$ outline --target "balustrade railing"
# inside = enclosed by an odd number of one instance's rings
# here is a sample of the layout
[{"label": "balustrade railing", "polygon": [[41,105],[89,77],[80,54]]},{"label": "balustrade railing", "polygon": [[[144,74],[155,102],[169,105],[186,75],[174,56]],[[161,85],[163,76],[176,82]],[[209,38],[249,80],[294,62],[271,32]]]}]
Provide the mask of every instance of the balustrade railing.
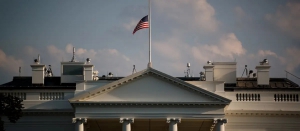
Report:
[{"label": "balustrade railing", "polygon": [[237,93],[236,96],[236,100],[239,101],[260,101],[260,94],[250,93]]},{"label": "balustrade railing", "polygon": [[299,95],[297,94],[274,94],[274,101],[279,102],[298,102],[299,100]]},{"label": "balustrade railing", "polygon": [[43,100],[64,100],[64,93],[62,92],[41,92],[40,94],[40,98],[38,99]]},{"label": "balustrade railing", "polygon": [[14,97],[17,97],[23,100],[26,100],[26,93],[22,92],[4,92],[1,94],[8,96],[6,95],[10,95]]}]

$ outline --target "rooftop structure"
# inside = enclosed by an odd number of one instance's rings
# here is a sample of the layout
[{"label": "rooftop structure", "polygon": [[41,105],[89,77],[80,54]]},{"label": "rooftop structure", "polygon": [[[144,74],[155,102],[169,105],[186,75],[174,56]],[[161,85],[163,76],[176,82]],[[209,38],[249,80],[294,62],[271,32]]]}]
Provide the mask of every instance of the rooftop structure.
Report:
[{"label": "rooftop structure", "polygon": [[9,131],[24,130],[47,130],[106,131],[128,131],[133,130],[178,131],[207,131],[211,130],[220,131],[236,131],[240,130],[255,131],[259,130],[268,131],[276,131],[278,130],[293,131],[300,129],[300,104],[299,100],[300,88],[296,83],[286,78],[270,78],[269,73],[271,66],[266,59],[258,63],[255,71],[245,69],[246,74],[245,77],[237,77],[236,67],[238,63],[234,62],[213,62],[209,61],[203,67],[205,72],[200,73],[200,77],[194,77],[190,75],[190,63],[187,64],[187,69],[185,77],[174,77],[150,67],[138,72],[134,71],[131,75],[123,77],[114,77],[113,73],[109,73],[104,76],[98,76],[98,72],[94,70],[94,66],[88,57],[85,62],[77,62],[73,54],[72,60],[68,62],[60,62],[61,67],[60,76],[54,76],[51,70],[51,66],[47,67],[41,63],[38,58],[32,65],[32,76],[16,76],[9,82],[0,85],[0,93],[16,96],[22,98],[25,107],[24,112],[24,116],[15,124],[5,123],[5,127]]}]

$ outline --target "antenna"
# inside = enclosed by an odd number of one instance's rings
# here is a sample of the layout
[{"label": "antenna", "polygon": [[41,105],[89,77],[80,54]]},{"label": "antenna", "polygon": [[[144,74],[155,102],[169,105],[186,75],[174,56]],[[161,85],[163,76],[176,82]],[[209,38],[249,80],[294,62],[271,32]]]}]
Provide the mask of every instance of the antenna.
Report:
[{"label": "antenna", "polygon": [[36,59],[34,59],[34,63],[36,64],[40,64],[40,55],[38,53],[38,58]]},{"label": "antenna", "polygon": [[21,67],[19,67],[19,76],[21,76]]},{"label": "antenna", "polygon": [[40,54],[38,54],[38,62],[40,62]]},{"label": "antenna", "polygon": [[136,73],[136,69],[134,64],[133,66],[133,69],[132,74]]},{"label": "antenna", "polygon": [[244,72],[246,72],[246,78],[248,75],[247,65],[245,65],[245,68],[243,72],[241,77],[243,77]]},{"label": "antenna", "polygon": [[71,61],[69,62],[75,62],[75,47],[73,47],[73,56]]},{"label": "antenna", "polygon": [[187,75],[184,77],[191,77],[190,70],[190,68],[191,64],[189,63],[187,63],[187,71],[185,73],[185,71],[183,72]]}]

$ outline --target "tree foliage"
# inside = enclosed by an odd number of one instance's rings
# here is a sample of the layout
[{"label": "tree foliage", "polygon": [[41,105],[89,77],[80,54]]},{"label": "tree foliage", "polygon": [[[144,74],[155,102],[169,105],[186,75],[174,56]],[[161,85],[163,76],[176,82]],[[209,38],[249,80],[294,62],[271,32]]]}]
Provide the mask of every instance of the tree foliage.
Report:
[{"label": "tree foliage", "polygon": [[4,128],[4,122],[1,117],[3,116],[7,116],[7,117],[11,123],[16,123],[17,121],[22,115],[23,104],[21,104],[23,100],[17,97],[16,97],[9,95],[4,95],[0,93],[0,126],[0,131],[5,131]]}]

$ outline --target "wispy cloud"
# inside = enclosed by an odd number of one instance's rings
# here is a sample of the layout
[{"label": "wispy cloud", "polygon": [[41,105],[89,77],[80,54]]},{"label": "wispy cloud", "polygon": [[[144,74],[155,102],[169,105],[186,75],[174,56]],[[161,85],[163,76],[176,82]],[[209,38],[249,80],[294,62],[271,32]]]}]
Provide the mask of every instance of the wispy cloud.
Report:
[{"label": "wispy cloud", "polygon": [[154,1],[154,3],[158,8],[158,12],[163,12],[163,14],[169,14],[165,16],[167,17],[167,18],[177,22],[182,25],[180,25],[180,27],[192,29],[197,29],[201,28],[202,30],[211,31],[216,31],[218,27],[218,22],[215,17],[215,11],[213,7],[205,0],[158,0]]},{"label": "wispy cloud", "polygon": [[244,55],[246,53],[246,49],[242,46],[241,40],[240,42],[235,35],[236,34],[230,33],[225,35],[221,38],[220,39],[219,44],[215,45],[204,45],[204,49],[211,52],[211,53],[226,57],[233,59],[234,54],[235,55],[239,56],[240,55]]},{"label": "wispy cloud", "polygon": [[273,23],[280,29],[285,32],[286,32],[292,36],[300,39],[300,2],[289,2],[284,6],[280,6],[275,14],[267,14],[265,17],[266,19],[272,23]]},{"label": "wispy cloud", "polygon": [[123,26],[126,30],[131,31],[133,31],[138,22],[137,20],[132,20],[128,22],[123,24]]},{"label": "wispy cloud", "polygon": [[246,15],[246,14],[243,9],[239,6],[238,6],[234,8],[234,10],[238,17],[245,17]]},{"label": "wispy cloud", "polygon": [[[77,61],[82,61],[84,62],[86,58],[90,58],[95,67],[95,70],[97,70],[101,73],[105,75],[107,71],[114,71],[114,72],[119,74],[120,75],[129,75],[129,71],[122,70],[125,68],[130,68],[130,64],[131,59],[127,56],[123,54],[116,49],[102,49],[96,50],[92,49],[88,49],[77,47],[75,53],[75,57]],[[52,45],[47,47],[50,56],[49,60],[53,62],[51,63],[59,63],[62,59],[62,55],[64,58],[64,61],[69,61],[65,59],[66,58],[70,58],[70,61],[72,56],[72,55],[74,46],[71,44],[67,44],[65,50],[60,49]],[[56,70],[60,70],[58,67]]]},{"label": "wispy cloud", "polygon": [[294,71],[295,69],[296,68],[300,66],[300,58],[299,60],[300,53],[300,49],[298,48],[288,48],[287,47],[286,52],[287,57],[286,55],[287,64],[286,62],[287,66],[286,69],[289,71]]},{"label": "wispy cloud", "polygon": [[4,51],[0,49],[0,68],[1,68],[10,72],[14,74],[17,73],[18,73],[19,70],[18,69],[24,65],[24,61],[23,61],[20,59],[18,59],[13,56],[7,55]]}]

